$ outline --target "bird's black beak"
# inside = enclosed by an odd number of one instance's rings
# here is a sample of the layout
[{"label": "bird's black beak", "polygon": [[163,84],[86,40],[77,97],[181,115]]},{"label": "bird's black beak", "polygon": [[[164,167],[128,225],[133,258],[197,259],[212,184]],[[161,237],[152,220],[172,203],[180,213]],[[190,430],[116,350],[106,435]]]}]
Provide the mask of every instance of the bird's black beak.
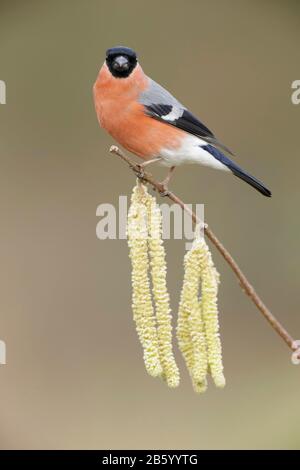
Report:
[{"label": "bird's black beak", "polygon": [[120,55],[121,56],[117,56],[113,61],[113,62],[112,66],[115,71],[119,72],[123,71],[124,72],[128,70],[129,68],[129,63],[128,59],[124,56]]}]

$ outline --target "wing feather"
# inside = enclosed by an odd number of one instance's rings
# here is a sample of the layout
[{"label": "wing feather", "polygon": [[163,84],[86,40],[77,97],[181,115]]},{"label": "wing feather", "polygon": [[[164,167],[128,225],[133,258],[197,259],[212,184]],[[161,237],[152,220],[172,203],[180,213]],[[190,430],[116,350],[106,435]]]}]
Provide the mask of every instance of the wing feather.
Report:
[{"label": "wing feather", "polygon": [[139,101],[145,106],[145,113],[155,119],[178,128],[188,133],[199,137],[207,142],[220,148],[233,155],[232,151],[229,149],[216,138],[212,131],[208,128],[184,106],[166,90],[161,86],[149,78],[149,86],[141,95]]}]

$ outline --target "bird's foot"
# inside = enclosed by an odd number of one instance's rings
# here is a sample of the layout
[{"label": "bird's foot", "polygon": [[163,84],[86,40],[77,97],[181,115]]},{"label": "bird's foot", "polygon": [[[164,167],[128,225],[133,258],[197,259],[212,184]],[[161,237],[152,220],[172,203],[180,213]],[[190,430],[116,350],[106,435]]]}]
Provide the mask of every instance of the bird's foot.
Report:
[{"label": "bird's foot", "polygon": [[159,192],[162,197],[165,197],[169,196],[170,193],[168,188],[168,184],[165,183],[165,181],[163,181],[159,183]]},{"label": "bird's foot", "polygon": [[137,171],[136,171],[138,178],[143,179],[145,175],[145,173],[144,166],[141,164],[136,164]]},{"label": "bird's foot", "polygon": [[173,173],[175,169],[175,166],[172,166],[169,170],[169,171],[166,177],[163,181],[159,183],[161,188],[159,191],[161,196],[165,197],[170,195],[170,192],[168,188],[169,183]]}]

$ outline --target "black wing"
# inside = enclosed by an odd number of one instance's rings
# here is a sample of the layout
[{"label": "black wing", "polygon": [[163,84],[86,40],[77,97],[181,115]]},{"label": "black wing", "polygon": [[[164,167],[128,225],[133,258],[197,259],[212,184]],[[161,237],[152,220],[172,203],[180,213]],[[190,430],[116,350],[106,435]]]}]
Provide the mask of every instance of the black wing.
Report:
[{"label": "black wing", "polygon": [[197,118],[190,112],[187,109],[178,107],[173,105],[163,104],[151,104],[149,105],[144,105],[146,112],[146,114],[160,121],[176,127],[188,133],[199,137],[208,142],[221,148],[232,155],[233,155],[232,151],[226,147],[226,146],[219,142],[212,132]]}]

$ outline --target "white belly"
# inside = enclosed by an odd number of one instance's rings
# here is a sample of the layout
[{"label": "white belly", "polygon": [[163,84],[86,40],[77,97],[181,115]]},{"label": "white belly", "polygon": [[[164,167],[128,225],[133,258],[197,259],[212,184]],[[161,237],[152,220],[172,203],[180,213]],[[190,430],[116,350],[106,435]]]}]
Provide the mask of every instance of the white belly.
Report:
[{"label": "white belly", "polygon": [[160,156],[162,157],[161,164],[169,167],[173,166],[177,166],[188,163],[194,163],[225,171],[230,171],[226,166],[201,147],[206,145],[208,143],[195,136],[187,135],[182,141],[181,145],[176,149],[171,149],[165,148],[160,151]]}]

